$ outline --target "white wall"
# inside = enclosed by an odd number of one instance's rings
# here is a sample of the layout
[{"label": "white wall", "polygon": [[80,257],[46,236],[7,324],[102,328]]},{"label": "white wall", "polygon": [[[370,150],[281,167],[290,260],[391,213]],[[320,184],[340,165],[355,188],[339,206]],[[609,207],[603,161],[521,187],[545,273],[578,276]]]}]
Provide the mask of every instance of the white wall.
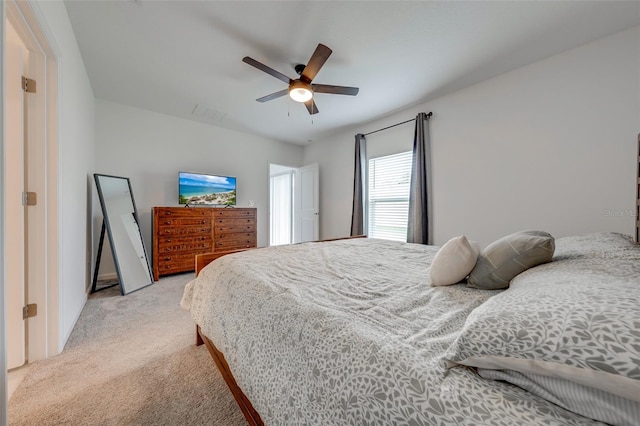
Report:
[{"label": "white wall", "polygon": [[58,55],[58,155],[59,160],[58,169],[59,264],[58,291],[59,315],[58,346],[62,350],[86,302],[88,289],[91,257],[90,249],[91,245],[88,223],[90,205],[88,176],[94,168],[95,112],[94,96],[64,3],[59,1],[42,1],[35,4],[41,24],[56,46]]},{"label": "white wall", "polygon": [[[434,220],[434,243],[440,245],[452,237],[463,233],[485,245],[508,233],[524,229],[544,229],[557,237],[588,232],[613,231],[632,234],[634,230],[633,212],[636,140],[640,127],[640,26],[627,30],[504,74],[454,93],[417,106],[305,147],[304,163],[319,162],[321,167],[321,239],[349,235],[353,178],[354,133],[364,133],[412,118],[420,111],[435,113],[430,121],[432,152],[432,173]],[[368,137],[370,157],[411,149],[414,124],[410,123]]]},{"label": "white wall", "polygon": [[[253,200],[258,210],[258,246],[268,246],[269,172],[269,163],[296,166],[302,165],[302,147],[193,121],[169,116],[102,100],[96,100],[96,172],[130,178],[141,228],[148,254],[151,258],[152,210],[153,206],[178,206],[178,171],[186,171],[233,176],[237,177],[237,206],[248,206],[249,200]],[[94,235],[98,235],[102,218],[98,207],[94,221]],[[101,274],[113,267],[107,261],[99,267]]]}]

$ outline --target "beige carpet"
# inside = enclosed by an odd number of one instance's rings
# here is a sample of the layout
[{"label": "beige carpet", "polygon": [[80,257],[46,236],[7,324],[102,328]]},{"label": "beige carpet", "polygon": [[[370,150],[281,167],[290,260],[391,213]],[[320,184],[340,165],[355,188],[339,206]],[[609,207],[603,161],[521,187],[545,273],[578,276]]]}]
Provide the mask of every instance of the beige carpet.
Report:
[{"label": "beige carpet", "polygon": [[122,297],[117,286],[91,295],[62,354],[52,358],[31,364],[28,374],[9,402],[9,425],[246,425],[244,418],[209,354],[205,346],[195,347],[195,329],[188,312],[181,309],[179,303],[184,286],[194,274],[183,274],[162,279],[149,287]]}]

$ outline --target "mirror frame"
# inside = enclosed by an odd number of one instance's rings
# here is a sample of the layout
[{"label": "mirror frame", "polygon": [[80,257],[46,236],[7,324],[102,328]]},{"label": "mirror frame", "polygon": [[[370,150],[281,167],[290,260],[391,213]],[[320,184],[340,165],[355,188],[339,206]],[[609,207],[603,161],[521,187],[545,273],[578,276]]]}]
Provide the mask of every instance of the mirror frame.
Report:
[{"label": "mirror frame", "polygon": [[[100,202],[104,223],[109,239],[109,247],[110,245],[122,296],[146,287],[154,283],[152,270],[149,262],[149,258],[142,234],[140,228],[138,214],[129,178],[125,177],[96,173],[93,174]],[[118,250],[114,243],[110,220],[105,203],[103,192],[100,182],[100,177],[120,179],[126,181],[129,191],[131,201],[133,208],[133,213],[138,229],[141,243],[145,258],[145,262],[149,276],[150,282],[136,287],[132,289],[128,290],[127,285],[123,277],[118,256]],[[97,276],[97,270],[99,267],[98,260],[95,266]],[[100,259],[99,253],[97,258]]]}]

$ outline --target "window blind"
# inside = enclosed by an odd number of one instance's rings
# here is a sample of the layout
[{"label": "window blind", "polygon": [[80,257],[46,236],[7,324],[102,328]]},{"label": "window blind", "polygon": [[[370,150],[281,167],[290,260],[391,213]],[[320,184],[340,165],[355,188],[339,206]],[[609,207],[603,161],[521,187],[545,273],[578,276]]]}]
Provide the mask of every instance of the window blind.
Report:
[{"label": "window blind", "polygon": [[368,210],[368,237],[375,238],[406,241],[409,199],[409,193],[412,159],[412,151],[370,159],[368,166],[369,171],[368,176],[368,197],[369,201]]}]

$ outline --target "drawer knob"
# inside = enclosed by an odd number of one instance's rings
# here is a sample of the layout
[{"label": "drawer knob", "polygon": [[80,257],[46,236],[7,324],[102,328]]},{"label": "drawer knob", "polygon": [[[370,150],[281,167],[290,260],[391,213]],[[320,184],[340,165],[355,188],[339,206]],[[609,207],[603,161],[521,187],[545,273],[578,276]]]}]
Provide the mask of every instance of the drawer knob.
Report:
[{"label": "drawer knob", "polygon": [[169,211],[164,212],[167,214],[165,215],[171,215],[171,212]]},{"label": "drawer knob", "polygon": [[169,221],[166,221],[166,224],[170,224],[173,222]]},{"label": "drawer knob", "polygon": [[165,260],[169,261],[167,260],[171,260],[171,257],[170,256],[166,256],[165,259]]},{"label": "drawer knob", "polygon": [[171,242],[172,240],[173,239],[169,238],[168,237],[167,242]]}]

